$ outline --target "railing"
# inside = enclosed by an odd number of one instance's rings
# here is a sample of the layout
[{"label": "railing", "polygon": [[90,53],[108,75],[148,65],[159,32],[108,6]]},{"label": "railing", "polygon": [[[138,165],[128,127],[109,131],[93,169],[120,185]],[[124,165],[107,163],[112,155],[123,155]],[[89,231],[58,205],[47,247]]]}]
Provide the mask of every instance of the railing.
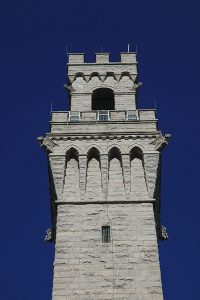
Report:
[{"label": "railing", "polygon": [[140,120],[146,120],[151,121],[156,120],[155,111],[154,109],[150,110],[124,110],[118,111],[120,110],[114,111],[105,110],[93,111],[74,111],[52,112],[52,121],[55,122],[109,122],[136,122]]},{"label": "railing", "polygon": [[[89,117],[93,119],[94,121],[94,117],[96,121],[116,121],[116,117],[121,111],[110,111],[100,110],[102,111],[88,112],[88,113],[76,111],[69,111],[68,116],[68,121],[73,122],[77,122],[81,121],[88,120]],[[135,121],[139,120],[138,112],[136,111],[123,111],[121,112],[125,113],[123,117],[120,119],[124,119],[127,121]]]}]

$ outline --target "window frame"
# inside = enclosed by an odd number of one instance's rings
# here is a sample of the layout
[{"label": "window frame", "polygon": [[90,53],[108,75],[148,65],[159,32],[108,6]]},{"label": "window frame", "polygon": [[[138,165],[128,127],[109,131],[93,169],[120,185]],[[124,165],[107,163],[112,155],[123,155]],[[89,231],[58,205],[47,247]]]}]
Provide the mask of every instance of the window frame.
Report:
[{"label": "window frame", "polygon": [[101,227],[102,237],[102,243],[110,243],[111,241],[111,234],[110,225],[104,225]]}]

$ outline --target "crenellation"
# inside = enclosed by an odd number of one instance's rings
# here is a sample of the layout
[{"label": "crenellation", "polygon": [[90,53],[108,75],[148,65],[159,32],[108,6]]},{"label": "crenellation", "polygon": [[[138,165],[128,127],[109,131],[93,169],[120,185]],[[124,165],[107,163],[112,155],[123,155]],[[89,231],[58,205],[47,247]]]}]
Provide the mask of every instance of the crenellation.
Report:
[{"label": "crenellation", "polygon": [[68,53],[68,63],[71,64],[83,64],[84,62],[84,53]]},{"label": "crenellation", "polygon": [[105,63],[109,63],[109,58],[110,54],[108,53],[95,53],[96,57],[96,63],[99,64]]},{"label": "crenellation", "polygon": [[123,52],[119,53],[121,54],[121,63],[137,63],[136,58],[136,52]]}]

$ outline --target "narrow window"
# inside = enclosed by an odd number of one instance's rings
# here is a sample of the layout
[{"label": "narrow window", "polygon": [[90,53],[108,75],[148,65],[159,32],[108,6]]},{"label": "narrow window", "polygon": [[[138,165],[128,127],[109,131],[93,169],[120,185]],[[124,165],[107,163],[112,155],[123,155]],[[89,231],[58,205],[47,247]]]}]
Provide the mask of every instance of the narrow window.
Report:
[{"label": "narrow window", "polygon": [[109,243],[110,241],[110,226],[102,226],[102,242],[105,243]]}]

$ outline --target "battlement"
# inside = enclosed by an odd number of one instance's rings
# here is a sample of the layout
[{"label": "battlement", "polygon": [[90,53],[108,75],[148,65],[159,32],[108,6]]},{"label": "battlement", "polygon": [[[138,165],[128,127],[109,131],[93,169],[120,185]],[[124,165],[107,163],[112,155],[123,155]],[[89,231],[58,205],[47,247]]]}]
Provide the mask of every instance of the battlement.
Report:
[{"label": "battlement", "polygon": [[90,63],[85,62],[85,54],[83,53],[69,53],[68,56],[68,65],[88,64],[123,64],[121,63],[128,64],[133,64],[137,63],[136,58],[136,52],[121,52],[120,55],[121,59],[120,62],[110,62],[110,53],[95,53],[95,58],[96,58],[94,63],[88,62]]},{"label": "battlement", "polygon": [[[96,98],[98,98],[99,106],[96,110],[132,110],[136,109],[136,98],[137,88],[141,85],[137,80],[137,69],[136,52],[122,52],[120,62],[110,62],[110,53],[95,53],[96,57],[95,62],[85,62],[84,53],[68,53],[68,82],[65,86],[69,91],[71,102],[70,109],[75,111],[95,109],[93,103],[95,90],[99,90],[99,93]],[[106,104],[112,99],[113,105]],[[101,94],[100,88],[102,92]]]}]

